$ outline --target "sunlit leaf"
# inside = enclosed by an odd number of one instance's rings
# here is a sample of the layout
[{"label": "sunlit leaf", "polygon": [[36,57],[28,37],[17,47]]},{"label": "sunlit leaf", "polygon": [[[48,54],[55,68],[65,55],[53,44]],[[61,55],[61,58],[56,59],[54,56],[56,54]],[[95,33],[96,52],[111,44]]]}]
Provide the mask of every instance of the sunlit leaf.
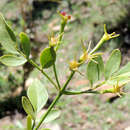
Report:
[{"label": "sunlit leaf", "polygon": [[102,59],[101,56],[99,56],[93,59],[94,60],[96,61],[94,62],[95,61],[90,61],[87,66],[87,77],[91,84],[92,87],[93,83],[99,80],[100,80],[100,79],[102,76],[104,69],[104,64]]},{"label": "sunlit leaf", "polygon": [[[43,122],[43,123],[47,123],[52,121],[56,119],[60,116],[61,112],[58,110],[52,109],[51,111],[47,116]],[[37,117],[36,122],[39,122],[40,120],[40,118],[38,118]],[[41,119],[43,116],[45,115],[41,116]]]},{"label": "sunlit leaf", "polygon": [[1,57],[0,58],[0,62],[8,66],[18,66],[24,64],[27,60],[23,57],[21,56],[17,57],[19,56],[9,55],[5,55]]},{"label": "sunlit leaf", "polygon": [[6,22],[2,14],[0,12],[0,42],[3,48],[7,51],[11,53],[18,54],[18,53],[15,48],[16,46],[16,38],[14,33],[7,23]]},{"label": "sunlit leaf", "polygon": [[113,76],[105,83],[111,85],[116,85],[118,81],[119,86],[120,85],[123,85],[128,83],[129,81],[130,83],[130,72],[128,72],[115,76]]},{"label": "sunlit leaf", "polygon": [[45,128],[40,129],[43,130],[50,130],[52,129]]},{"label": "sunlit leaf", "polygon": [[49,47],[47,48],[46,48],[41,52],[40,57],[40,61],[42,68],[48,68],[53,65],[56,59],[56,54],[53,47]]},{"label": "sunlit leaf", "polygon": [[23,96],[22,99],[22,105],[26,113],[32,117],[32,119],[35,119],[35,113],[31,104],[27,97]]},{"label": "sunlit leaf", "polygon": [[105,78],[106,80],[115,72],[119,69],[121,60],[121,55],[120,50],[116,49],[114,50],[113,50],[107,62],[106,63],[105,68],[105,72],[104,75],[105,73]]},{"label": "sunlit leaf", "polygon": [[115,75],[120,75],[125,73],[130,72],[130,62],[129,62],[119,70]]},{"label": "sunlit leaf", "polygon": [[30,40],[27,35],[23,32],[21,32],[19,36],[20,38],[20,40],[24,54],[28,57],[29,57],[30,53],[30,48],[31,50],[30,44]]},{"label": "sunlit leaf", "polygon": [[46,123],[50,122],[58,118],[59,117],[61,112],[58,110],[51,110],[51,111],[48,115],[43,122]]},{"label": "sunlit leaf", "polygon": [[35,79],[29,87],[27,91],[27,95],[29,99],[30,100],[32,105],[33,105],[34,110],[37,112],[39,112],[46,103],[48,99],[48,95],[47,91],[42,83],[37,79]]}]

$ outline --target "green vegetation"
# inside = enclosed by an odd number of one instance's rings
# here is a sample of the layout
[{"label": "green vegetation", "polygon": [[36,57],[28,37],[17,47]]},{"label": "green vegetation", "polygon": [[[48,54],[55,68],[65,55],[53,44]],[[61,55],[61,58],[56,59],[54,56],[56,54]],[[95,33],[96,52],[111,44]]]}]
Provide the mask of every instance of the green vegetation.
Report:
[{"label": "green vegetation", "polygon": [[[14,1],[6,2],[8,1],[0,2],[0,10],[4,15],[7,20],[7,23],[12,26],[14,32],[17,37],[21,31],[26,32],[30,39],[32,50],[32,56],[34,61],[39,62],[39,57],[38,52],[41,52],[48,42],[46,34],[47,35],[53,32],[58,35],[59,21],[58,14],[55,12],[58,10],[62,10],[63,8],[69,12],[70,12],[72,17],[71,20],[65,29],[67,33],[65,33],[63,38],[63,42],[57,55],[57,59],[56,61],[58,70],[57,71],[58,76],[59,74],[59,79],[63,84],[68,76],[68,61],[72,60],[77,55],[78,58],[82,53],[81,40],[85,42],[86,44],[90,41],[92,41],[92,49],[100,38],[103,33],[103,24],[106,23],[109,31],[113,31],[115,28],[120,34],[119,27],[120,23],[125,20],[128,15],[129,10],[128,3],[129,5],[129,0],[122,1],[122,0],[115,1],[111,0],[110,1],[106,0],[92,0],[94,1],[88,0],[82,2],[78,1],[77,2],[73,1],[70,6],[68,1],[63,0],[56,8],[52,6],[51,10],[44,9],[38,10],[31,4],[29,5],[25,2],[23,4],[26,8],[25,10],[21,10],[23,5],[18,0],[12,0]],[[112,129],[114,130],[118,128],[117,126],[121,121],[122,127],[124,128],[127,127],[127,122],[129,122],[129,105],[129,94],[114,101],[114,103],[110,104],[101,100],[102,97],[98,95],[90,96],[83,95],[79,97],[77,96],[71,96],[66,100],[65,96],[58,102],[57,106],[63,111],[63,115],[57,122],[65,129],[69,130],[73,129],[77,130],[81,128],[84,129],[88,128],[93,129],[103,129],[107,130]],[[25,64],[23,68],[21,67],[16,68],[6,67],[2,64],[0,64],[0,92],[1,102],[6,101],[10,95],[10,98],[15,91],[21,86],[24,91],[26,88],[26,81],[31,78],[39,77],[42,83],[48,90],[52,98],[56,93],[56,91],[41,74],[39,74],[37,70]],[[78,81],[84,81],[87,79],[79,74],[77,74],[72,82],[69,87],[77,90],[83,89],[90,85],[87,83],[78,83]],[[108,43],[103,45],[104,50],[111,52],[112,48],[120,47],[123,42],[123,37],[121,34],[120,38],[114,39],[116,40],[111,40],[109,44]],[[55,59],[42,64],[41,64],[43,68],[47,68],[45,67],[54,63]],[[24,43],[22,49],[28,58],[30,51],[30,47],[24,49]],[[0,55],[7,54],[7,53],[4,49],[4,47],[0,47]],[[50,77],[53,77],[52,73],[52,69],[46,71]],[[82,65],[79,71],[86,71],[86,66]],[[15,58],[9,55],[8,57],[2,57],[6,60],[3,62],[7,62],[6,58],[10,59]],[[116,63],[112,73],[116,71],[119,65]],[[125,91],[129,93],[129,85],[127,85]],[[45,17],[47,11],[48,18]],[[10,128],[4,128],[11,130],[11,125]],[[65,123],[64,119],[68,119]],[[16,62],[11,65],[16,65]],[[14,126],[12,126],[12,129],[15,129]],[[126,121],[125,127],[123,125]],[[20,43],[19,39],[16,40]],[[108,70],[110,68],[108,64]],[[33,15],[31,14],[33,11]]]}]

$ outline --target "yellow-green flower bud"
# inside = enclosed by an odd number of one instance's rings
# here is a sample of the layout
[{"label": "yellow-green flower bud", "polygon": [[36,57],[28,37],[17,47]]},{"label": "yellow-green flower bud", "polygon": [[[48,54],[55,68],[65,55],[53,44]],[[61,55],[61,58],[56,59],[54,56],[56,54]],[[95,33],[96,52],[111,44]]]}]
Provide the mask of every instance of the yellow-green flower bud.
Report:
[{"label": "yellow-green flower bud", "polygon": [[72,60],[74,61],[69,62],[69,66],[70,70],[76,70],[79,66],[80,65],[76,60]]},{"label": "yellow-green flower bud", "polygon": [[52,47],[56,46],[58,41],[58,37],[51,37],[49,43],[50,46]]},{"label": "yellow-green flower bud", "polygon": [[107,33],[106,24],[104,24],[104,34],[100,41],[98,43],[90,53],[91,54],[92,54],[96,51],[101,47],[103,43],[111,39],[119,36],[119,34],[117,34],[114,32],[110,34]]},{"label": "yellow-green flower bud", "polygon": [[104,24],[104,34],[102,38],[103,41],[107,41],[111,39],[119,36],[119,34],[117,34],[114,32],[110,34],[107,33],[106,24]]},{"label": "yellow-green flower bud", "polygon": [[81,56],[80,58],[80,62],[85,62],[88,58],[88,54],[86,50]]}]

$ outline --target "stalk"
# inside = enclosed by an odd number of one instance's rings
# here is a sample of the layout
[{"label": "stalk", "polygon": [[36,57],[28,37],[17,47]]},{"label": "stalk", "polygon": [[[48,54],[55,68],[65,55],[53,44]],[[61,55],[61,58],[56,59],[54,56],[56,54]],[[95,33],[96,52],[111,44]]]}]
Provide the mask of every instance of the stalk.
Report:
[{"label": "stalk", "polygon": [[63,95],[66,88],[68,84],[72,78],[75,72],[73,71],[72,71],[68,79],[64,85],[61,90],[56,97],[49,107],[45,114],[43,116],[34,130],[38,130],[38,129],[40,126],[44,121],[47,116],[52,109],[53,107],[54,109],[54,107],[62,95]]}]

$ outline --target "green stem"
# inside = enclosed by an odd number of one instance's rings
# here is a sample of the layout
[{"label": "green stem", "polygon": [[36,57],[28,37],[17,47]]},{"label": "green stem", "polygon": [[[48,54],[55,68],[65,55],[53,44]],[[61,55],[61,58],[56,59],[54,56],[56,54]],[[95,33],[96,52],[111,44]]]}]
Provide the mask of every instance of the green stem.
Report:
[{"label": "green stem", "polygon": [[49,107],[47,111],[43,116],[38,124],[34,130],[38,130],[38,129],[44,120],[47,116],[51,110],[55,105],[61,96],[61,93],[59,93],[56,97],[52,103]]},{"label": "green stem", "polygon": [[32,126],[32,130],[34,129],[35,125],[35,119]]},{"label": "green stem", "polygon": [[32,60],[26,57],[23,53],[24,52],[22,52],[17,48],[16,48],[20,55],[21,55],[26,58],[28,62],[38,69],[49,81],[54,85],[57,90],[58,90],[58,88],[54,81],[42,70],[44,69],[42,69]]},{"label": "green stem", "polygon": [[56,69],[55,63],[54,62],[53,68],[56,80],[58,87],[59,91],[61,87],[59,82],[57,74]]},{"label": "green stem", "polygon": [[56,84],[54,82],[43,70],[44,69],[42,69],[34,62],[33,61],[33,60],[28,59],[28,62],[38,69],[50,82],[54,85],[57,90],[58,90],[58,88]]},{"label": "green stem", "polygon": [[93,90],[100,87],[106,83],[106,81],[102,81],[102,82],[98,84],[93,88],[92,87]]},{"label": "green stem", "polygon": [[62,34],[64,31],[65,25],[68,23],[64,20],[62,20],[61,23],[59,35],[60,35],[59,40],[55,49],[57,51],[59,48],[63,35]]},{"label": "green stem", "polygon": [[72,71],[68,79],[62,88],[60,92],[63,93],[67,86],[70,81],[75,73],[75,71]]},{"label": "green stem", "polygon": [[75,72],[73,71],[72,71],[68,79],[64,85],[61,90],[56,97],[52,103],[49,107],[45,114],[43,116],[34,130],[38,130],[38,129],[47,116],[52,109],[56,104],[60,98],[64,93],[64,91],[68,84],[72,78]]},{"label": "green stem", "polygon": [[91,90],[79,91],[64,91],[64,94],[67,95],[78,95],[88,93],[100,94],[100,92],[98,91],[94,91],[90,89]]},{"label": "green stem", "polygon": [[90,90],[80,91],[66,91],[68,90],[64,91],[65,96],[66,95],[77,95],[89,93],[98,94],[102,94],[109,93],[113,93],[113,89],[109,89],[97,91],[93,91],[91,88]]},{"label": "green stem", "polygon": [[104,34],[103,36],[99,42],[97,44],[92,50],[89,54],[92,54],[98,50],[102,45],[105,41],[104,38]]},{"label": "green stem", "polygon": [[102,81],[101,83],[97,84],[94,88],[82,91],[67,91],[69,90],[64,91],[64,94],[67,95],[78,95],[88,93],[100,94],[105,92],[107,91],[94,91],[94,89],[95,89],[102,86],[104,84],[105,84],[106,81]]}]

